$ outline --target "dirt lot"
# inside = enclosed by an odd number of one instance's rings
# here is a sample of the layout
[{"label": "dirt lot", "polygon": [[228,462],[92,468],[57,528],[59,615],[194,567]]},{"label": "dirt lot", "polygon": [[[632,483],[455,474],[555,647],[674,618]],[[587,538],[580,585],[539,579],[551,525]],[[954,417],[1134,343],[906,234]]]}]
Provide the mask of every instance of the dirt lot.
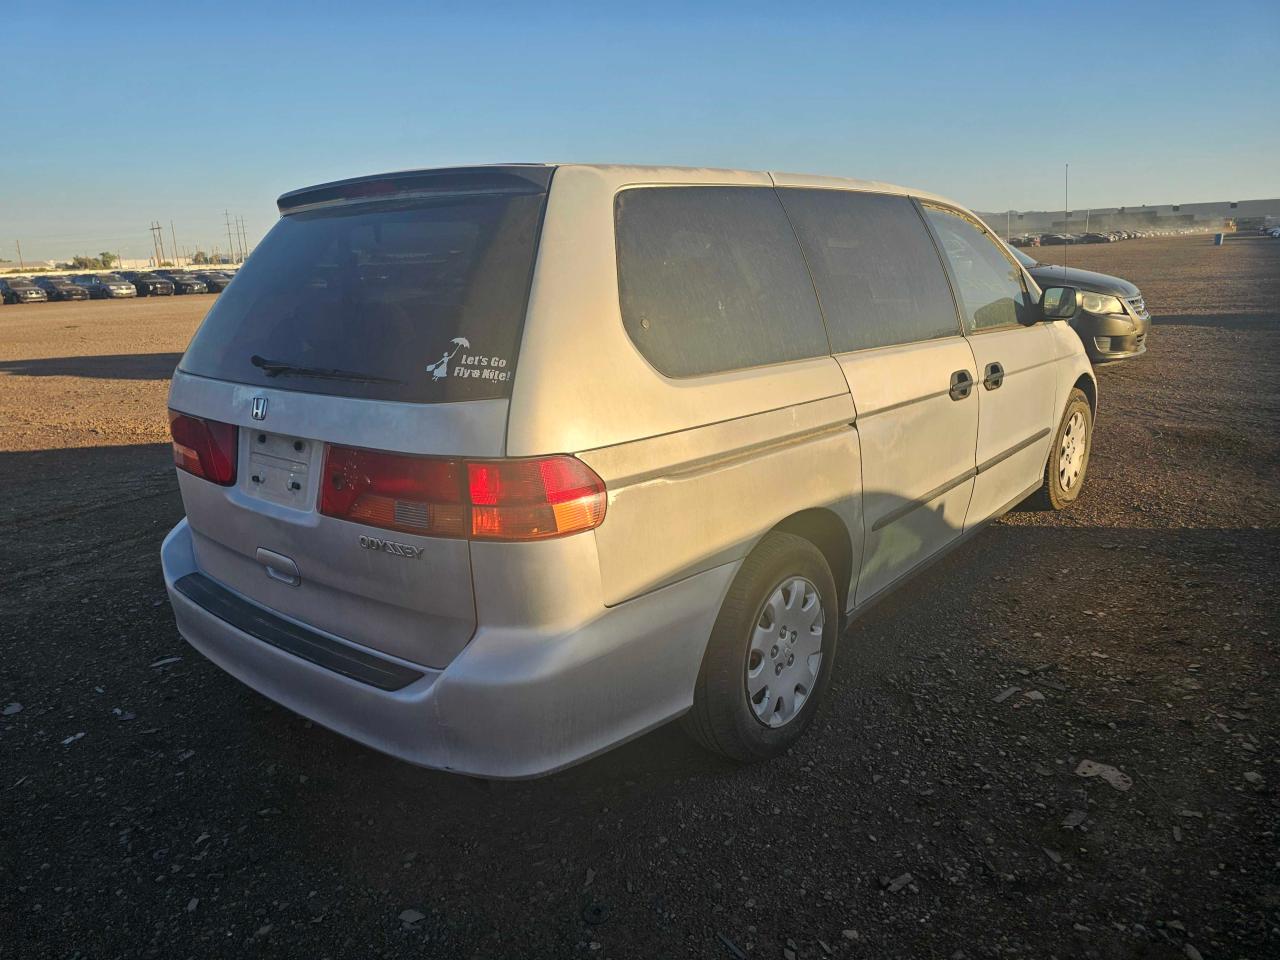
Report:
[{"label": "dirt lot", "polygon": [[[845,640],[827,708],[799,748],[772,764],[739,770],[706,756],[669,727],[554,778],[493,789],[382,758],[269,704],[192,652],[176,634],[156,563],[160,538],[182,514],[164,440],[164,380],[211,298],[0,308],[0,703],[23,707],[0,718],[0,957],[507,956],[1264,958],[1280,956],[1280,717],[1280,598],[1280,242],[1241,236],[1216,249],[1199,237],[1068,249],[1069,263],[1121,274],[1140,284],[1158,320],[1144,359],[1101,369],[1102,408],[1085,499],[1065,515],[1016,511],[857,622]],[[1074,773],[1083,758],[1115,766],[1133,781],[1127,791]]]}]

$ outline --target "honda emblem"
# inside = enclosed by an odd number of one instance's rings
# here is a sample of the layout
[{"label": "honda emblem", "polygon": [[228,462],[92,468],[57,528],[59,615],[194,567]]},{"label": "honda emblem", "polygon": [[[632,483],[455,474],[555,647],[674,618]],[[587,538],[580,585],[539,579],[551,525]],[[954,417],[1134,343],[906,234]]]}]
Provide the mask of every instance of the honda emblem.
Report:
[{"label": "honda emblem", "polygon": [[267,397],[254,397],[252,402],[251,415],[252,419],[259,421],[264,420],[266,416],[267,406]]}]

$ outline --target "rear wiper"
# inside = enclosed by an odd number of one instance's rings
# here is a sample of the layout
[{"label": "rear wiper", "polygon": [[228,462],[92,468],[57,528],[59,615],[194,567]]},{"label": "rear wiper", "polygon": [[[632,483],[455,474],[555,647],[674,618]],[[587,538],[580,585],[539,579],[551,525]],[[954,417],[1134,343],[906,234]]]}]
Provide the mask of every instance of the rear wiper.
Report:
[{"label": "rear wiper", "polygon": [[264,374],[269,377],[284,375],[295,375],[323,379],[378,383],[403,383],[400,380],[333,368],[316,368],[293,365],[282,361],[272,360],[254,354],[249,360],[253,365],[263,370]]}]

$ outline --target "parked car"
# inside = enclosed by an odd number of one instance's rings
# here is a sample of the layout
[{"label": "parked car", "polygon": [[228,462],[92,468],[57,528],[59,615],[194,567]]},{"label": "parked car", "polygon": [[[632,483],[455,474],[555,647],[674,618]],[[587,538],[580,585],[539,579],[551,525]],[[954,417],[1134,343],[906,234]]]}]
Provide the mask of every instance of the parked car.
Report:
[{"label": "parked car", "polygon": [[1079,309],[1068,323],[1078,334],[1091,361],[1101,363],[1132,358],[1145,353],[1151,318],[1140,290],[1132,283],[1120,278],[1090,271],[1040,263],[1021,251],[1016,250],[1012,253],[1042,287],[1070,286],[1078,291]]},{"label": "parked car", "polygon": [[73,278],[73,282],[85,287],[88,291],[92,299],[108,299],[137,297],[137,291],[133,284],[119,275],[113,274],[85,274]]},{"label": "parked car", "polygon": [[7,277],[0,279],[0,298],[6,304],[12,304],[38,302],[45,302],[48,298],[46,291],[34,283],[29,277]]},{"label": "parked car", "polygon": [[1087,244],[1113,242],[1113,237],[1107,234],[1097,233],[1087,233],[1082,236],[1079,242]]},{"label": "parked car", "polygon": [[1079,496],[1088,463],[1097,385],[1079,339],[1067,325],[1078,293],[1063,286],[1042,291],[978,218],[945,199],[882,184],[821,177],[644,167],[523,165],[397,173],[305,188],[280,197],[281,218],[204,320],[174,374],[168,406],[185,517],[163,541],[162,568],[179,629],[191,644],[241,681],[327,727],[410,762],[483,777],[533,777],[573,764],[678,716],[704,746],[743,762],[785,751],[815,717],[846,620],[1030,494],[1063,509]]},{"label": "parked car", "polygon": [[1057,245],[1067,245],[1075,242],[1073,238],[1069,235],[1061,234],[1045,234],[1040,236],[1040,242],[1042,246]]},{"label": "parked car", "polygon": [[228,275],[212,271],[203,271],[195,274],[196,277],[204,282],[209,292],[215,293],[219,293],[229,284],[231,279]]},{"label": "parked car", "polygon": [[154,273],[143,271],[127,271],[122,273],[123,277],[133,284],[139,297],[154,296],[167,296],[174,294],[174,286],[171,280]]},{"label": "parked car", "polygon": [[195,294],[208,292],[207,285],[198,276],[182,270],[169,269],[156,272],[166,278],[173,284],[174,294]]},{"label": "parked car", "polygon": [[43,289],[50,301],[64,301],[85,300],[89,299],[89,293],[83,286],[73,283],[65,277],[59,276],[55,277],[38,277],[34,282]]}]

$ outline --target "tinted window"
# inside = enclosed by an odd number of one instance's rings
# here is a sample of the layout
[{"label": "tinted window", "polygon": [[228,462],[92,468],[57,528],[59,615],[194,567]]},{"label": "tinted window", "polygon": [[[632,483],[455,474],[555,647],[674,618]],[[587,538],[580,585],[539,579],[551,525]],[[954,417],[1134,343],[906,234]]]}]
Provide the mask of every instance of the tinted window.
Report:
[{"label": "tinted window", "polygon": [[830,350],[811,283],[793,233],[775,193],[770,188],[730,187],[667,187],[624,190],[616,199],[616,215],[620,300],[624,324],[634,343],[655,367],[668,376],[688,376],[825,355]]},{"label": "tinted window", "polygon": [[979,330],[1015,324],[1030,318],[1030,301],[1024,286],[1021,271],[979,224],[954,212],[926,205],[926,213],[950,265],[964,313],[970,329]]},{"label": "tinted window", "polygon": [[946,276],[925,224],[908,198],[837,190],[783,189],[778,192],[801,240],[818,293],[834,349],[838,352],[959,335],[958,317]]},{"label": "tinted window", "polygon": [[[506,194],[447,194],[435,199],[383,203],[291,214],[279,221],[214,305],[179,366],[183,371],[204,376],[303,391],[399,401],[435,402],[503,397],[510,393],[545,194]],[[281,370],[277,364],[340,372],[321,377]]]}]

